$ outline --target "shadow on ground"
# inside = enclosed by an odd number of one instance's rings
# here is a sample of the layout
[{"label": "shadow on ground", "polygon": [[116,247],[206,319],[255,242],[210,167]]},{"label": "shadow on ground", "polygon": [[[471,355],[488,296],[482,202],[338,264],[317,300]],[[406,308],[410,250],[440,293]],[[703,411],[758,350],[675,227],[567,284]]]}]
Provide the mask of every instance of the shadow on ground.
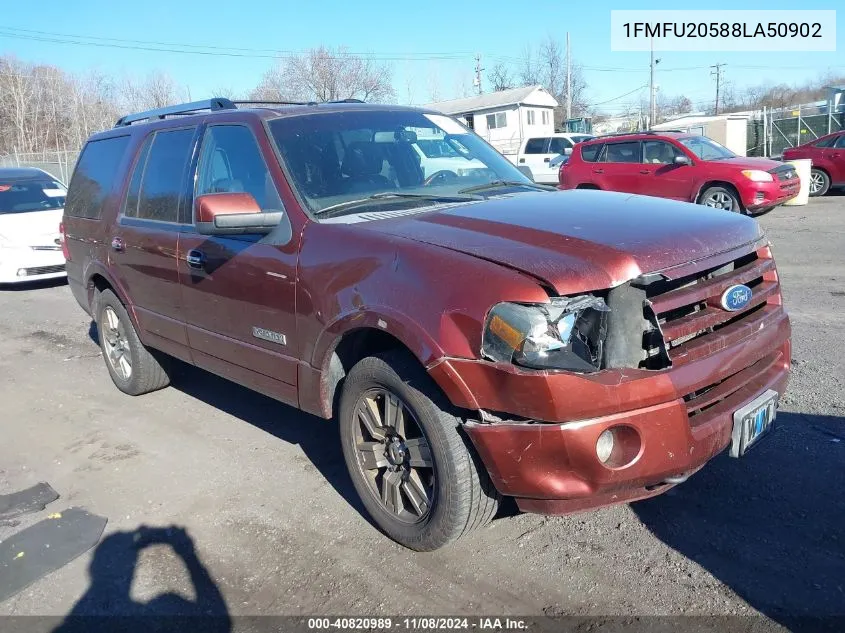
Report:
[{"label": "shadow on ground", "polygon": [[684,484],[659,497],[631,505],[635,513],[657,538],[696,562],[760,612],[794,630],[803,628],[807,621],[794,619],[845,615],[845,418],[780,412],[777,431],[741,459],[732,459],[723,454]]},{"label": "shadow on ground", "polygon": [[57,279],[52,279],[37,281],[22,282],[10,284],[0,283],[0,291],[15,291],[19,292],[32,291],[63,286],[68,286],[67,278],[55,278]]},{"label": "shadow on ground", "polygon": [[[221,592],[198,557],[193,541],[183,527],[152,528],[143,526],[134,531],[111,533],[96,547],[89,569],[89,587],[54,633],[85,633],[104,631],[174,631],[202,630],[211,633],[226,633],[232,628],[227,606]],[[131,598],[132,584],[141,550],[154,545],[168,545],[182,561],[189,575],[195,599],[190,600],[175,592],[163,593],[146,602],[137,602]]]}]

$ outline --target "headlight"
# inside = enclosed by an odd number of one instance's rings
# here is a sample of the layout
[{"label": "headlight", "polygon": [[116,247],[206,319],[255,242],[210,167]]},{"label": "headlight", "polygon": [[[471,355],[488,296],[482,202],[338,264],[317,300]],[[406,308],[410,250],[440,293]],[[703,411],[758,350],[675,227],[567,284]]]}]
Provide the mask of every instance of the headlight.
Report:
[{"label": "headlight", "polygon": [[754,182],[771,182],[774,180],[772,174],[765,171],[759,170],[742,170],[742,175]]},{"label": "headlight", "polygon": [[602,350],[606,333],[607,314],[610,310],[602,298],[587,295],[575,297],[553,297],[548,304],[533,304],[501,303],[494,306],[488,315],[482,340],[482,354],[491,360],[512,363],[525,367],[539,369],[561,369],[582,372],[595,372],[601,368]]}]

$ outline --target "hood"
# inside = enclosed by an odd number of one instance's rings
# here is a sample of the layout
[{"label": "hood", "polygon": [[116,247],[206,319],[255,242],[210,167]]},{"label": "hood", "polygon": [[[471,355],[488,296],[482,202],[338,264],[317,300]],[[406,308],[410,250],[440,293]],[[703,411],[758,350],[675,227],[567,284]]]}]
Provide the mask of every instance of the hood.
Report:
[{"label": "hood", "polygon": [[0,237],[15,245],[24,246],[37,246],[54,245],[54,240],[59,237],[59,225],[62,220],[63,209],[50,209],[52,210],[11,213],[0,213]]},{"label": "hood", "polygon": [[498,263],[535,277],[562,294],[610,288],[643,274],[664,270],[719,254],[760,239],[763,233],[756,221],[741,215],[691,204],[657,198],[591,190],[573,190],[548,193],[537,192],[498,198],[422,214],[365,223],[368,229],[450,249]]},{"label": "hood", "polygon": [[764,158],[742,157],[738,156],[730,159],[705,161],[711,165],[722,165],[741,170],[754,169],[765,171],[769,171],[776,168],[784,165],[784,163]]}]

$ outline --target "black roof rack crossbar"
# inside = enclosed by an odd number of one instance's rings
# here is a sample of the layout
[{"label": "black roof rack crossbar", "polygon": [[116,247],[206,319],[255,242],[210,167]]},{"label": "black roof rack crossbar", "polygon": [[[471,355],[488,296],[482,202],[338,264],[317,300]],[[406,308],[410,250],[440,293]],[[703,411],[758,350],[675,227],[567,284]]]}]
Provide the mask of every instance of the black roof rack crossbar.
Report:
[{"label": "black roof rack crossbar", "polygon": [[599,135],[597,138],[615,137],[619,136],[642,135],[657,135],[667,133],[687,133],[683,130],[677,129],[669,129],[665,130],[646,130],[623,132],[616,132]]},{"label": "black roof rack crossbar", "polygon": [[212,111],[233,109],[237,108],[234,102],[225,98],[213,98],[211,99],[164,107],[127,115],[123,116],[116,122],[115,127],[127,126],[136,122],[155,119],[163,119],[168,116],[189,114],[206,110]]},{"label": "black roof rack crossbar", "polygon": [[313,101],[261,100],[239,100],[233,101],[234,104],[239,105],[289,105],[310,106],[317,105],[321,103],[337,104],[340,103],[365,103],[361,100],[352,98],[346,99],[323,102]]}]

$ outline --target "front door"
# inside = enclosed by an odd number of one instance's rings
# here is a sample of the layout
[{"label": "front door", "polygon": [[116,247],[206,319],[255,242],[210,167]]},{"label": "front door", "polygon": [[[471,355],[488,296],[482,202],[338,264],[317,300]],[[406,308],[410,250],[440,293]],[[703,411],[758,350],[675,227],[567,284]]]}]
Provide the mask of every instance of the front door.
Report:
[{"label": "front door", "polygon": [[128,189],[118,221],[108,239],[110,264],[120,286],[131,300],[145,342],[174,355],[187,358],[187,341],[185,327],[180,314],[182,305],[177,268],[177,254],[180,229],[180,206],[184,201],[187,169],[196,139],[196,127],[156,131],[145,139],[136,158]]},{"label": "front door", "polygon": [[686,156],[683,152],[671,143],[660,140],[642,142],[642,155],[641,172],[642,178],[638,180],[636,193],[684,201],[690,201],[693,195],[693,166],[674,163],[676,156]]},{"label": "front door", "polygon": [[[179,272],[189,342],[195,364],[286,402],[296,404],[296,385],[298,346],[295,327],[295,292],[297,249],[286,216],[282,225],[269,235],[204,236],[197,233],[193,226],[183,228],[179,246]],[[226,123],[207,126],[198,158],[195,195],[229,192],[249,192],[264,211],[284,210],[267,166],[266,160],[274,160],[272,154],[264,156],[255,135],[264,133],[263,129],[245,124]]]},{"label": "front door", "polygon": [[840,185],[845,184],[845,134],[841,134],[837,139],[833,147],[823,151],[828,152],[830,169],[831,183],[835,185]]}]

